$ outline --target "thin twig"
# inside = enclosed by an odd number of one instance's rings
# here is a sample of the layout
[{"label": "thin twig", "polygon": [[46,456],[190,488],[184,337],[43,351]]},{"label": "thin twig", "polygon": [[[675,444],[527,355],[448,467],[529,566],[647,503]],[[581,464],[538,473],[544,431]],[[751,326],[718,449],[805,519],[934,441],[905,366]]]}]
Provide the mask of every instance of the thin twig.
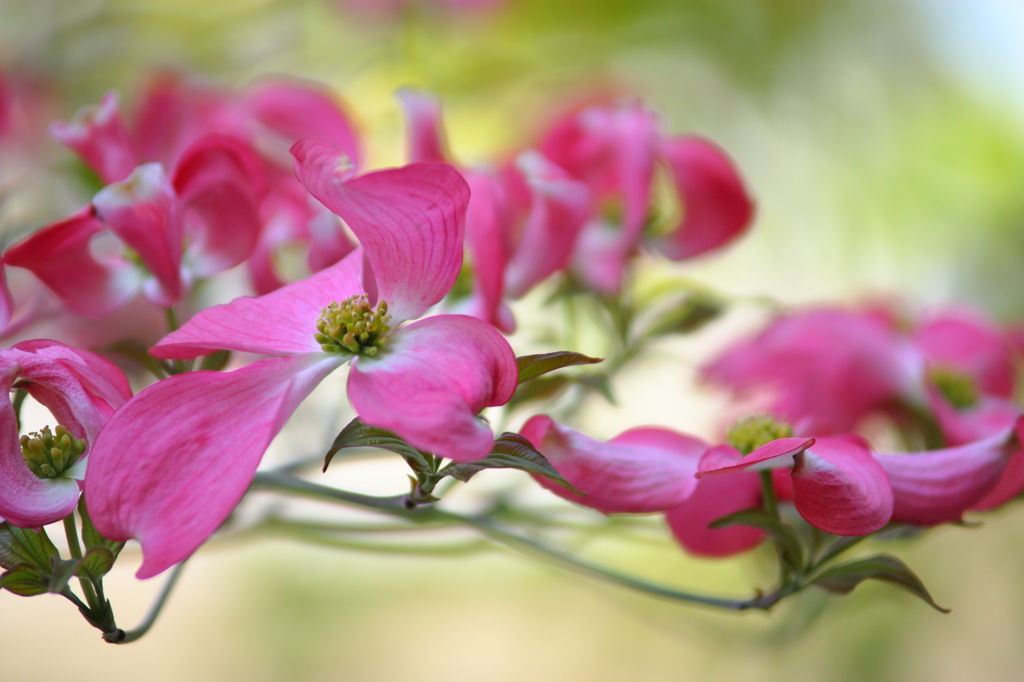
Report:
[{"label": "thin twig", "polygon": [[160,614],[167,599],[178,579],[186,562],[184,561],[174,567],[163,588],[144,619],[136,628],[126,631],[118,629],[102,635],[107,642],[118,644],[125,644],[133,642],[143,637],[152,627]]}]

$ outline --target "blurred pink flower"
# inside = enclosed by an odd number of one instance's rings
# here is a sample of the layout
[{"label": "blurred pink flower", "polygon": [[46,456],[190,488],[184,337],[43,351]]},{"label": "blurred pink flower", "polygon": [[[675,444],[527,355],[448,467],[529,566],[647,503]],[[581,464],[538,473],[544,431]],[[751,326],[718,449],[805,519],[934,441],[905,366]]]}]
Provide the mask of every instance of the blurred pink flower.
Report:
[{"label": "blurred pink flower", "polygon": [[[267,446],[295,408],[328,373],[351,360],[347,394],[363,422],[393,431],[414,446],[461,462],[485,457],[491,450],[494,434],[476,415],[485,406],[505,404],[516,389],[518,371],[514,354],[505,339],[489,325],[469,317],[443,314],[399,327],[441,300],[455,281],[461,265],[463,228],[469,191],[457,171],[443,164],[418,164],[356,176],[343,152],[324,140],[308,139],[295,144],[296,174],[313,195],[347,221],[363,248],[307,279],[258,298],[242,298],[203,311],[150,350],[160,358],[187,358],[222,349],[276,356],[228,373],[198,372],[174,376],[143,391],[112,420],[97,442],[87,489],[88,504],[97,527],[110,538],[139,538],[146,556],[138,577],[150,577],[188,556],[221,524],[245,491]],[[143,432],[160,432],[160,439],[139,440]],[[165,457],[169,447],[179,454],[176,458]]]},{"label": "blurred pink flower", "polygon": [[725,246],[745,232],[753,218],[753,205],[741,178],[724,152],[712,143],[696,136],[671,137],[663,134],[657,115],[638,101],[616,105],[597,105],[584,108],[556,122],[546,133],[539,148],[552,161],[568,171],[570,175],[586,183],[595,196],[594,211],[584,229],[573,261],[575,270],[585,284],[602,293],[613,295],[620,291],[627,263],[637,250],[653,212],[651,197],[655,171],[660,162],[670,173],[683,209],[681,221],[666,235],[648,239],[649,243],[674,261],[688,259]]},{"label": "blurred pink flower", "polygon": [[235,94],[168,73],[153,77],[145,92],[132,126],[126,126],[120,115],[116,93],[107,93],[98,105],[82,108],[70,122],[51,124],[51,134],[78,153],[106,184],[124,180],[140,161],[162,163],[166,169],[177,166],[183,155],[201,139],[215,132],[249,148],[259,158],[259,219],[263,227],[249,261],[250,274],[256,293],[269,293],[286,282],[275,266],[275,256],[285,245],[298,244],[308,251],[307,265],[312,273],[338,261],[353,249],[336,218],[310,197],[294,178],[289,147],[301,138],[320,137],[339,145],[358,169],[362,154],[360,141],[351,120],[329,91],[313,83],[283,78],[263,79]]},{"label": "blurred pink flower", "polygon": [[873,314],[823,307],[800,311],[775,318],[759,335],[735,344],[702,370],[705,379],[731,390],[740,397],[768,393],[767,411],[792,425],[798,434],[829,436],[852,432],[865,416],[904,396],[922,392],[917,388],[921,370],[920,358],[909,342],[890,327],[888,323]]},{"label": "blurred pink flower", "polygon": [[[253,250],[260,230],[258,207],[264,184],[260,163],[245,145],[230,137],[212,134],[201,138],[180,156],[170,179],[159,164],[150,163],[137,167],[126,180],[108,185],[95,196],[92,203],[68,218],[45,227],[9,248],[2,257],[5,265],[25,268],[39,278],[72,313],[91,318],[104,317],[121,307],[140,290],[156,305],[168,307],[180,299],[193,278],[207,277],[243,262]],[[94,237],[111,233],[116,236],[107,254],[97,253]]]}]

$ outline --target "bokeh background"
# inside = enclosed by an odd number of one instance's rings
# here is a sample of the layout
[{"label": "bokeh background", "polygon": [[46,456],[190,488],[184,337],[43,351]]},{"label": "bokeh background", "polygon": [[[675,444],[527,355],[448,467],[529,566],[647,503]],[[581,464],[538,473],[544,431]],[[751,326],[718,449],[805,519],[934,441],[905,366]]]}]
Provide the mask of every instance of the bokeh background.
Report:
[{"label": "bokeh background", "polygon": [[[403,162],[402,118],[392,93],[403,84],[426,88],[443,97],[452,151],[468,163],[529,144],[557,112],[587,96],[609,92],[643,96],[674,133],[694,132],[713,138],[736,159],[759,203],[755,229],[731,250],[678,270],[728,296],[737,304],[729,315],[694,336],[665,342],[615,380],[619,407],[594,399],[582,410],[581,427],[598,438],[647,422],[711,437],[718,427],[723,398],[694,385],[694,369],[729,339],[758,323],[766,300],[786,303],[894,296],[912,309],[966,301],[1005,322],[1024,318],[1024,10],[1014,0],[857,2],[838,0],[494,0],[489,3],[380,3],[357,0],[0,0],[0,67],[40,91],[38,130],[115,88],[128,104],[153,70],[170,68],[234,88],[265,74],[287,74],[326,83],[337,91],[360,126],[373,168]],[[147,638],[127,647],[106,646],[63,599],[0,594],[0,680],[415,680],[426,682],[553,680],[1020,680],[1024,656],[1024,509],[1012,504],[974,527],[944,527],[912,539],[874,541],[872,548],[899,553],[952,613],[943,617],[901,592],[870,584],[844,600],[808,593],[770,614],[715,614],[626,592],[499,549],[448,556],[366,553],[354,548],[314,548],[245,532],[210,543],[190,564],[160,621]],[[626,541],[615,531],[574,548],[592,558],[680,587],[740,597],[770,578],[767,553],[716,563],[684,557],[653,518]],[[65,215],[88,198],[68,176],[69,153],[42,140],[30,158],[0,158],[0,230],[6,239]],[[347,420],[339,383],[326,383],[279,439],[269,460],[315,451]],[[130,549],[106,582],[123,626],[142,616],[161,581],[135,582]],[[403,491],[402,465],[369,460],[342,467],[333,480],[346,487],[385,495]],[[472,486],[515,494],[530,484],[514,475],[483,475]],[[520,313],[526,335],[545,312],[528,301]]]}]

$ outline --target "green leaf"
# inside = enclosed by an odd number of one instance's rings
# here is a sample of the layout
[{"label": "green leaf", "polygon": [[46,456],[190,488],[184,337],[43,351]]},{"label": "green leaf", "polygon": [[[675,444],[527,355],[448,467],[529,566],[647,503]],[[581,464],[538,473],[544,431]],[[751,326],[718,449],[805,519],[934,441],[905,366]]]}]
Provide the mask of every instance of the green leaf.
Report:
[{"label": "green leaf", "polygon": [[112,561],[116,559],[121,549],[125,546],[125,542],[109,540],[100,534],[91,521],[83,495],[79,501],[78,510],[82,523],[82,537],[87,555],[89,550],[97,547],[106,549],[112,556]]},{"label": "green leaf", "polygon": [[20,564],[27,564],[33,566],[43,574],[48,575],[52,566],[51,561],[52,556],[59,558],[59,552],[47,536],[44,529],[35,530],[19,528],[8,523],[2,523],[0,527],[0,567],[10,569]]},{"label": "green leaf", "polygon": [[575,365],[601,363],[603,359],[590,357],[582,354],[569,351],[557,351],[555,352],[523,356],[517,358],[519,373],[518,381],[520,384],[534,378],[562,368]]},{"label": "green leaf", "polygon": [[231,351],[225,350],[218,350],[208,355],[204,356],[198,369],[203,370],[220,371],[225,367],[231,356]]},{"label": "green leaf", "polygon": [[481,470],[491,468],[511,468],[546,477],[580,495],[586,494],[574,487],[560,475],[542,454],[536,450],[528,440],[518,434],[507,432],[496,440],[491,454],[486,458],[472,462],[452,463],[442,469],[438,474],[451,476],[465,482]]},{"label": "green leaf", "polygon": [[695,293],[687,296],[679,304],[675,305],[652,322],[646,333],[647,338],[670,334],[682,334],[695,332],[711,321],[719,317],[724,310],[724,305],[720,300],[705,293]]},{"label": "green leaf", "polygon": [[392,432],[363,424],[357,417],[351,421],[337,436],[326,456],[323,470],[326,471],[334,456],[341,450],[349,448],[370,447],[385,449],[397,453],[406,459],[412,469],[420,474],[432,471],[430,462],[425,454],[408,444]]},{"label": "green leaf", "polygon": [[763,510],[754,508],[740,511],[720,518],[712,522],[708,527],[716,529],[734,525],[755,527],[769,534],[775,541],[781,551],[783,560],[795,571],[801,571],[803,567],[803,560],[802,551],[796,531],[790,526],[767,514]]},{"label": "green leaf", "polygon": [[33,596],[48,593],[47,582],[34,567],[28,564],[20,564],[0,575],[0,589],[6,589],[19,596]]},{"label": "green leaf", "polygon": [[833,593],[842,594],[849,594],[862,582],[869,579],[883,581],[901,588],[915,595],[940,612],[945,613],[951,611],[936,604],[919,578],[900,559],[888,554],[880,554],[866,558],[847,562],[830,567],[817,576],[810,584]]},{"label": "green leaf", "polygon": [[77,567],[75,574],[81,577],[88,578],[94,582],[98,581],[111,570],[115,560],[115,556],[109,549],[100,546],[96,546],[89,549]]}]

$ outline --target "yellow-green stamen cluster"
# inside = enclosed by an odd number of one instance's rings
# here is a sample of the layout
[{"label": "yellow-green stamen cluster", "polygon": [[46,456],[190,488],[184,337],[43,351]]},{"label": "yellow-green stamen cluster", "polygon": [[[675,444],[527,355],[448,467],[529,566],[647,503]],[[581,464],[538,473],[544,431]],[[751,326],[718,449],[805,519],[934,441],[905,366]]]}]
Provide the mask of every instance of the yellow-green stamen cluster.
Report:
[{"label": "yellow-green stamen cluster", "polygon": [[86,440],[74,438],[63,425],[58,425],[53,433],[47,426],[40,431],[21,436],[20,443],[24,459],[31,471],[40,479],[55,478],[76,463],[86,449]]},{"label": "yellow-green stamen cluster", "polygon": [[977,386],[973,378],[969,375],[948,367],[935,367],[930,371],[931,379],[935,387],[953,407],[959,410],[967,409],[975,406],[980,398]]},{"label": "yellow-green stamen cluster", "polygon": [[328,307],[321,309],[321,315],[317,323],[316,340],[324,351],[335,353],[346,353],[373,356],[386,345],[386,334],[391,330],[387,323],[391,318],[387,311],[387,303],[381,300],[375,309],[371,308],[365,294],[346,299],[340,303],[332,302]]},{"label": "yellow-green stamen cluster", "polygon": [[793,429],[789,424],[775,419],[766,415],[758,415],[744,418],[737,422],[727,433],[727,442],[746,456],[758,448],[774,440],[793,436]]}]

